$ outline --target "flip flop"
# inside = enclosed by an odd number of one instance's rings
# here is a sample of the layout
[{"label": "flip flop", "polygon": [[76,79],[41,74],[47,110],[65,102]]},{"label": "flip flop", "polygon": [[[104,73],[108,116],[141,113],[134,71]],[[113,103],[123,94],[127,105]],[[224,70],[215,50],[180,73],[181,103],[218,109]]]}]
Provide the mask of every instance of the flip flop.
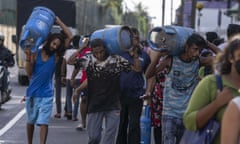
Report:
[{"label": "flip flop", "polygon": [[61,115],[59,114],[55,114],[54,117],[57,118],[61,118]]}]

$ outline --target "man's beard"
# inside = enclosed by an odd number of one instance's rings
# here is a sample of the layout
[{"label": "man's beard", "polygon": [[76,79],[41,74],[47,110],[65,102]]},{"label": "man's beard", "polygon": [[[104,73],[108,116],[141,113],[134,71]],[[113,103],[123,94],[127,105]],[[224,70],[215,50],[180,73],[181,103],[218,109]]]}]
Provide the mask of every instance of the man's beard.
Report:
[{"label": "man's beard", "polygon": [[47,55],[51,56],[57,51],[55,50],[51,50],[50,48],[46,48],[43,50],[45,50]]}]

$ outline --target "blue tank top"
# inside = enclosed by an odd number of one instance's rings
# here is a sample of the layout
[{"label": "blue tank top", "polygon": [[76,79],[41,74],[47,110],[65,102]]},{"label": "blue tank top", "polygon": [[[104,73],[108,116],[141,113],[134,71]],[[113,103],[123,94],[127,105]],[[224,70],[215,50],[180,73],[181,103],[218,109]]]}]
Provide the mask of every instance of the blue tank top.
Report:
[{"label": "blue tank top", "polygon": [[53,95],[54,86],[53,85],[53,77],[56,63],[55,60],[55,56],[53,55],[49,57],[47,61],[43,61],[41,55],[41,51],[39,51],[37,55],[37,60],[36,58],[35,64],[33,70],[32,77],[30,81],[29,87],[27,89],[27,97],[52,97]]},{"label": "blue tank top", "polygon": [[185,111],[192,93],[194,89],[198,82],[198,80],[199,60],[188,62],[183,62],[178,56],[174,56],[173,59],[171,68],[170,72],[166,75],[166,79],[165,84],[163,99],[163,115],[174,116],[172,117],[182,118],[183,114]]}]

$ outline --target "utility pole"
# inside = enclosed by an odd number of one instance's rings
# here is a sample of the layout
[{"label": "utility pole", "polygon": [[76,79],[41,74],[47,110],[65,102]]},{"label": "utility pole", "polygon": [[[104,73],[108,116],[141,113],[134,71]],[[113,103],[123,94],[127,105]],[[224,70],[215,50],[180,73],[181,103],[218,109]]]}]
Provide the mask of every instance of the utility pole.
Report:
[{"label": "utility pole", "polygon": [[231,0],[227,0],[227,9],[229,10],[231,6]]},{"label": "utility pole", "polygon": [[171,9],[170,7],[171,11],[171,13],[170,20],[171,18],[170,23],[173,24],[173,0],[171,0]]},{"label": "utility pole", "polygon": [[162,3],[162,26],[164,26],[165,16],[165,0],[163,0]]},{"label": "utility pole", "polygon": [[179,13],[180,16],[177,23],[179,24],[177,25],[183,26],[184,25],[183,21],[184,17],[184,7],[185,3],[184,0],[181,0],[180,13],[179,11],[180,15]]},{"label": "utility pole", "polygon": [[196,0],[192,0],[192,7],[191,11],[192,15],[191,20],[191,28],[195,29],[195,25],[196,11],[196,3],[197,5]]},{"label": "utility pole", "polygon": [[83,5],[83,33],[86,34],[86,30],[87,18],[86,11],[87,11],[86,7],[87,9],[87,0],[84,0]]}]

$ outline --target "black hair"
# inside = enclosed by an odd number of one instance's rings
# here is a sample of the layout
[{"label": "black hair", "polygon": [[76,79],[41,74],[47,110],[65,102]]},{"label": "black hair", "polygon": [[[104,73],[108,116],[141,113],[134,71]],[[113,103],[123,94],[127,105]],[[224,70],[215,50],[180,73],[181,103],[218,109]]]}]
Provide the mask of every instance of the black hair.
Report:
[{"label": "black hair", "polygon": [[139,36],[139,32],[137,28],[133,27],[131,27],[131,29],[132,33],[137,34],[135,35]]},{"label": "black hair", "polygon": [[202,57],[206,57],[211,56],[214,54],[210,51],[203,51],[201,54]]},{"label": "black hair", "polygon": [[100,39],[101,38],[95,38],[97,39],[93,39],[90,43],[91,48],[102,47],[106,48],[106,46],[104,40]]},{"label": "black hair", "polygon": [[215,63],[221,63],[221,71],[220,69],[221,74],[229,74],[231,71],[231,65],[232,65],[230,61],[229,60],[234,57],[234,54],[236,50],[240,49],[240,39],[238,38],[233,40],[225,47],[225,48],[223,52],[224,53],[219,53],[216,58]]},{"label": "black hair", "polygon": [[143,46],[148,47],[149,47],[148,41],[147,40],[143,40],[140,42]]},{"label": "black hair", "polygon": [[78,48],[79,45],[80,35],[75,35],[72,39],[72,41],[73,47]]},{"label": "black hair", "polygon": [[218,38],[220,39],[216,39],[213,41],[213,45],[214,44],[217,46],[223,43],[224,43],[224,39],[222,38]]},{"label": "black hair", "polygon": [[64,44],[65,42],[62,34],[56,33],[52,33],[54,34],[50,34],[48,37],[46,42],[43,47],[43,50],[45,50],[48,56],[49,54],[49,56],[55,53],[51,52],[49,48],[50,48],[50,45],[53,40],[58,39],[60,40],[60,44],[56,51],[56,53],[58,56],[62,56],[63,55],[65,51],[65,47]]},{"label": "black hair", "polygon": [[200,35],[196,33],[194,33],[187,39],[186,43],[188,46],[192,46],[194,44],[197,46],[202,48],[207,47],[207,44],[204,38]]},{"label": "black hair", "polygon": [[99,47],[103,47],[105,49],[106,57],[110,56],[109,55],[109,53],[107,49],[106,44],[104,40],[99,38],[95,38],[97,39],[94,39],[90,41],[90,45],[91,49],[93,49]]},{"label": "black hair", "polygon": [[229,38],[235,35],[236,34],[240,33],[240,25],[236,24],[229,24],[227,30],[227,37]]},{"label": "black hair", "polygon": [[206,34],[206,38],[209,42],[213,43],[214,40],[219,39],[219,37],[217,33],[213,31],[208,32]]}]

